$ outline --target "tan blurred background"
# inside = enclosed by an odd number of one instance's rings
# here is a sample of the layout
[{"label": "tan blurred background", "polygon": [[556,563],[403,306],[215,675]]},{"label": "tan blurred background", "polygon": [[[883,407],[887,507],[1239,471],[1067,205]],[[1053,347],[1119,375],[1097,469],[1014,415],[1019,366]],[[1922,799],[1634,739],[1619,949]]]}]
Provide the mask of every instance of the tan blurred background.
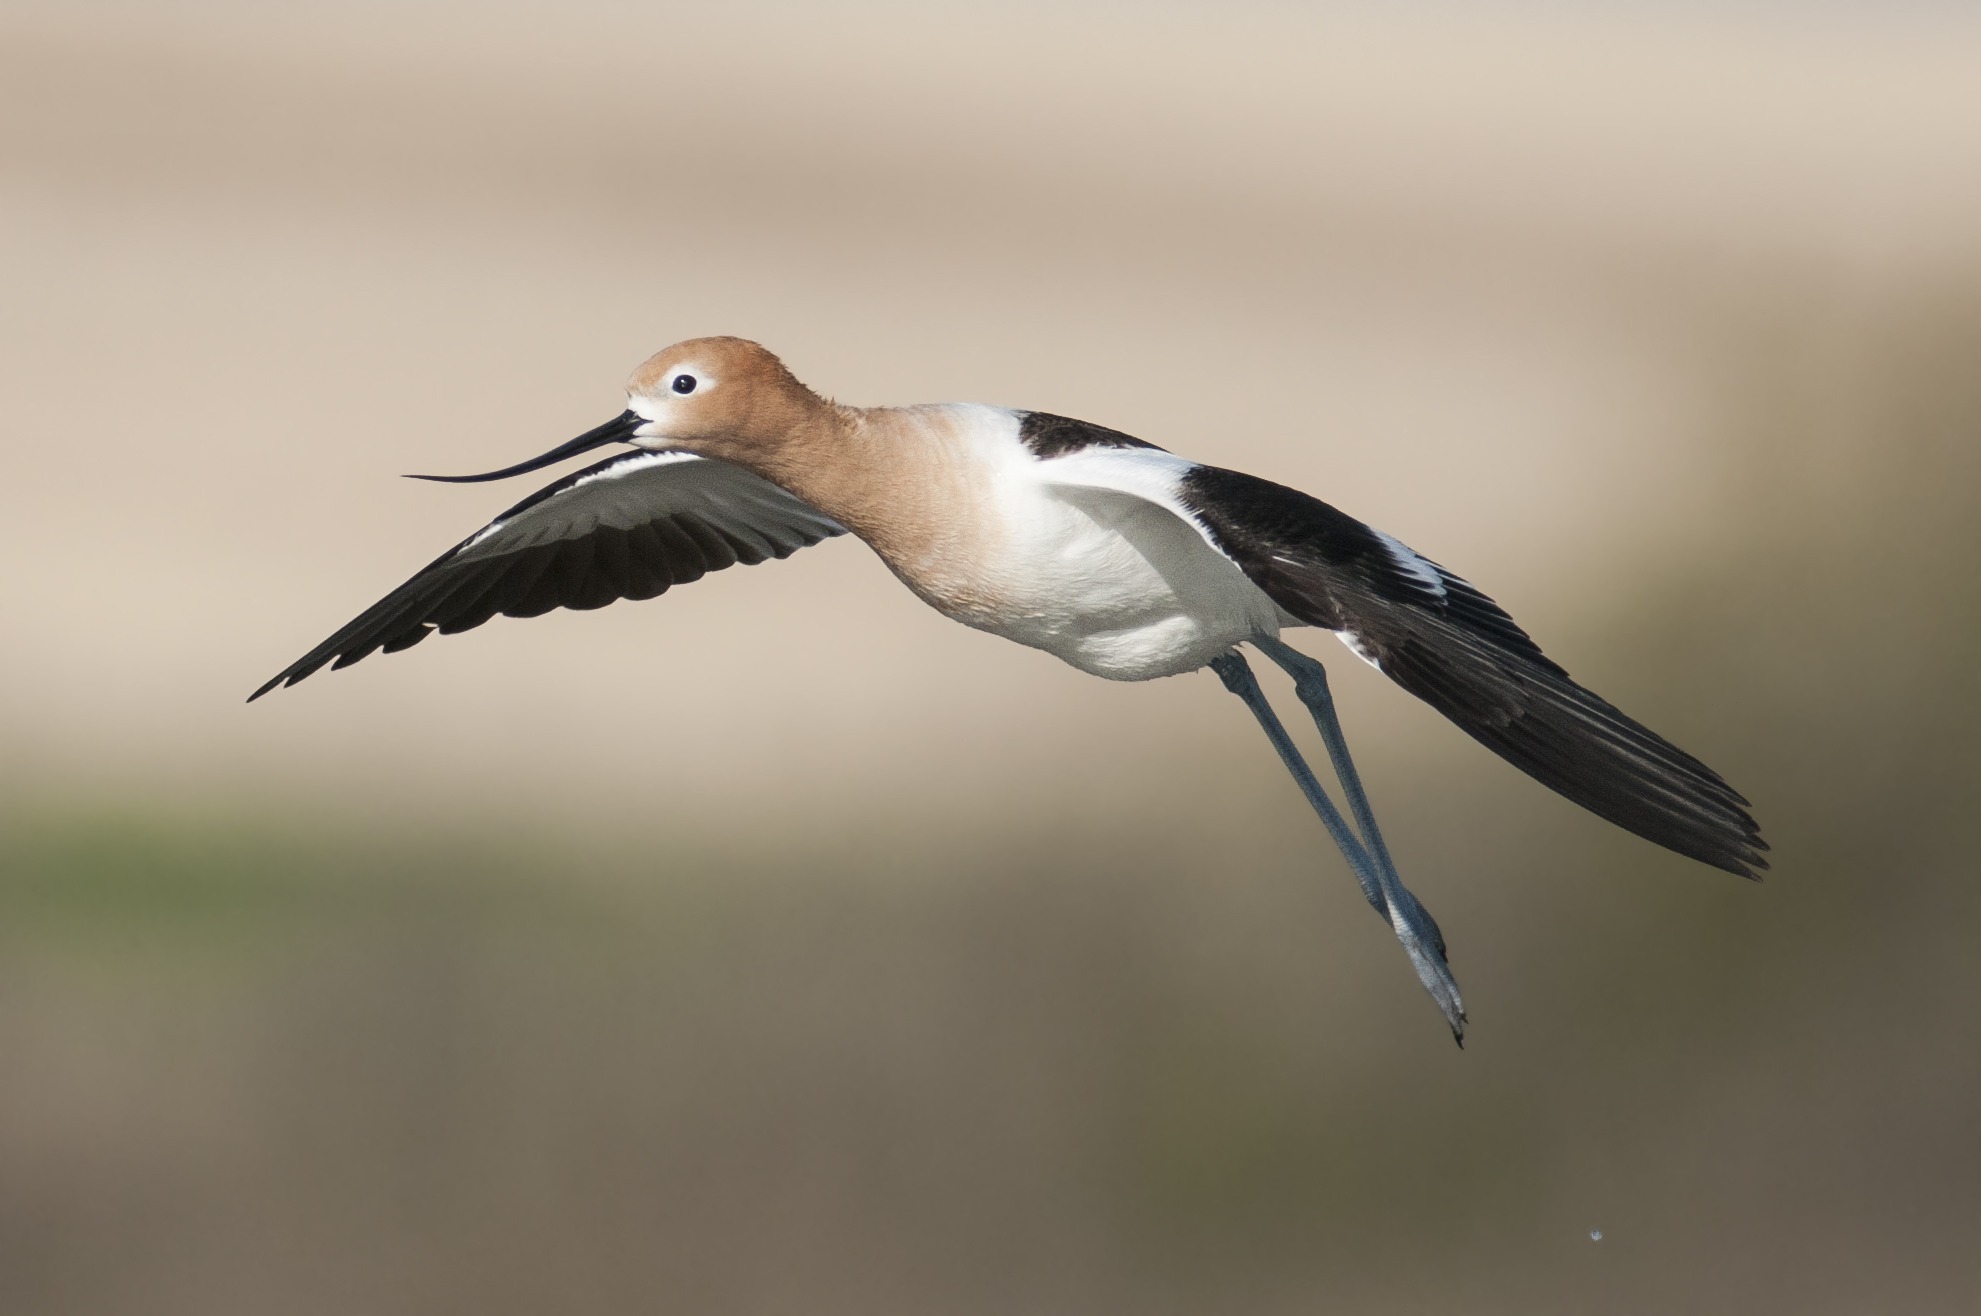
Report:
[{"label": "tan blurred background", "polygon": [[[620,4],[115,5],[0,5],[0,1255],[0,1312],[25,1313],[1962,1312],[1981,1288],[1981,1021],[1974,956],[1981,680],[1981,22],[1958,6],[684,6]],[[1209,676],[1117,687],[939,620],[851,541],[604,612],[494,623],[243,705],[245,693],[522,489],[414,485],[400,471],[485,469],[535,453],[617,412],[623,374],[660,345],[707,332],[758,337],[818,388],[855,403],[969,399],[1063,411],[1313,491],[1462,570],[1502,600],[1576,674],[1717,766],[1753,798],[1779,862],[1759,887],[1690,864],[1580,815],[1319,639],[1400,864],[1447,929],[1476,1030],[1460,1054],[1249,720]]]}]

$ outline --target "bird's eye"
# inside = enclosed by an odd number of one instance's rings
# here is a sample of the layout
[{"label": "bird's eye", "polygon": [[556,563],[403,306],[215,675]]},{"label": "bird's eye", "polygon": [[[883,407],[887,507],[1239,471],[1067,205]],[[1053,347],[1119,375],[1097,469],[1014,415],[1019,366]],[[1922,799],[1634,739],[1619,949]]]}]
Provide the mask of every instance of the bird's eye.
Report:
[{"label": "bird's eye", "polygon": [[671,383],[672,390],[678,394],[686,395],[693,392],[697,385],[697,379],[692,375],[686,373],[675,376]]}]

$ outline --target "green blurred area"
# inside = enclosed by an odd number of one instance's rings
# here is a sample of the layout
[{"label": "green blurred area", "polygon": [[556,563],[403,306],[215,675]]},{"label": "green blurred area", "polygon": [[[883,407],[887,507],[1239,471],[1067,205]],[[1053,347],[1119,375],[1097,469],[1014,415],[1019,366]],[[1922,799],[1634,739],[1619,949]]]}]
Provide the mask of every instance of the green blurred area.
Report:
[{"label": "green blurred area", "polygon": [[[191,548],[145,539],[123,562],[268,560],[283,596],[213,586],[223,601],[175,629],[42,569],[15,572],[0,811],[0,1313],[1966,1312],[1981,1289],[1981,257],[1727,255],[1746,236],[1593,239],[1520,218],[1383,234],[1416,267],[1480,279],[1492,306],[1563,323],[1478,372],[1568,379],[1596,359],[1561,346],[1607,333],[1670,365],[1698,449],[1659,449],[1649,468],[1681,466],[1697,497],[1633,520],[1647,498],[1592,441],[1516,451],[1510,484],[1558,478],[1593,512],[1585,559],[1527,589],[1550,650],[1649,724],[1674,732],[1753,798],[1776,868],[1758,885],[1692,865],[1581,814],[1467,743],[1382,710],[1403,699],[1304,635],[1341,675],[1349,730],[1413,887],[1440,918],[1475,1025],[1454,1049],[1388,932],[1374,918],[1242,712],[1193,721],[1206,676],[1096,693],[1093,723],[1076,723],[1044,682],[974,690],[985,724],[901,683],[912,763],[890,763],[898,727],[873,719],[874,764],[837,752],[807,705],[856,700],[819,631],[779,679],[708,697],[736,714],[724,746],[672,713],[580,702],[582,680],[684,701],[719,681],[715,659],[671,631],[640,635],[646,671],[476,668],[495,628],[253,707],[255,734],[280,743],[274,761],[227,721],[278,629],[225,631],[209,622],[292,607],[315,627],[344,605],[313,539],[242,547],[236,527],[182,517]],[[99,159],[78,149],[75,179],[43,163],[4,175],[80,231],[119,209]],[[1163,316],[1143,316],[1136,251],[1119,257],[1123,315],[1242,335],[1277,303],[1174,296]],[[520,784],[477,802],[477,740],[420,756],[455,725],[434,714],[458,678]],[[1432,308],[1377,357],[1400,353],[1399,380],[1436,393],[1444,343],[1480,324],[1422,293]],[[131,682],[179,680],[147,725],[50,637],[73,629],[124,660]],[[1372,279],[1386,305],[1421,294],[1408,278],[1371,273],[1378,221],[1344,219],[1313,261]],[[265,180],[226,154],[139,190],[186,187],[220,213]],[[254,373],[204,340],[187,392],[231,397]],[[497,134],[500,187],[532,152],[582,174],[554,123],[534,145]],[[1468,500],[1461,476],[1412,457],[1382,469],[1405,490]],[[381,167],[379,229],[441,203]],[[782,269],[822,264],[803,218],[762,218],[768,246],[797,251]],[[311,521],[302,477],[250,486],[274,519]],[[1288,462],[1319,449],[1349,483],[1368,476],[1334,433],[1285,440]],[[1231,251],[1282,240],[1229,216],[1185,215]],[[528,208],[463,184],[460,209],[493,229]],[[607,218],[528,215],[572,245],[606,243]],[[1274,331],[1334,313],[1351,360],[1361,320],[1306,303],[1304,284]],[[21,342],[53,341],[68,301],[6,323]],[[215,32],[189,26],[194,71],[235,66]],[[892,332],[967,357],[967,315],[940,333]],[[988,287],[1004,267],[960,239],[956,265]],[[795,743],[815,757],[793,790],[771,761]],[[144,477],[104,503],[120,516],[158,500]],[[1058,307],[1057,349],[1105,354]],[[757,581],[712,581],[753,624]],[[1301,200],[1257,212],[1307,241]],[[1049,248],[1037,260],[1104,266],[1116,253]],[[474,271],[490,306],[524,275]],[[356,102],[319,94],[303,109],[329,123]],[[191,653],[217,696],[156,656]],[[350,308],[338,332],[368,344],[374,326]],[[114,122],[103,139],[146,144],[141,123]],[[1897,236],[1932,227],[1892,202]],[[1558,533],[1557,522],[1507,531],[1508,540]]]}]

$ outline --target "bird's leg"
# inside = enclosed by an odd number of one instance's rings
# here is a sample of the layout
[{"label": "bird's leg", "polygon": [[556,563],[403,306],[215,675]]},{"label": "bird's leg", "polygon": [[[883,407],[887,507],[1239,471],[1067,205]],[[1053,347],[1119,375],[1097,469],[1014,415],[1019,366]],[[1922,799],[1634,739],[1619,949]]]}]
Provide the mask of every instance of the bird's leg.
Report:
[{"label": "bird's leg", "polygon": [[[1275,638],[1255,638],[1255,645],[1294,678],[1296,694],[1312,714],[1347,799],[1350,812],[1384,882],[1385,893],[1400,893],[1401,903],[1423,921],[1442,956],[1445,948],[1439,928],[1403,885],[1378,826],[1351,755],[1335,708],[1324,665]],[[1399,903],[1395,895],[1391,894],[1390,904]]]},{"label": "bird's leg", "polygon": [[[1365,835],[1358,837],[1322,788],[1265,697],[1246,661],[1234,650],[1209,664],[1228,690],[1245,702],[1347,861],[1371,906],[1389,922],[1424,984],[1462,1046],[1465,1015],[1460,992],[1448,966],[1441,932],[1418,900],[1396,876],[1346,748],[1319,663],[1274,641],[1254,642],[1294,674],[1302,700],[1314,712],[1335,769]],[[1280,650],[1319,674],[1317,698],[1314,678],[1274,650]]]},{"label": "bird's leg", "polygon": [[[1312,713],[1362,838],[1375,864],[1392,924],[1424,977],[1424,966],[1412,939],[1435,949],[1443,980],[1450,981],[1444,939],[1434,919],[1402,882],[1382,836],[1352,758],[1331,695],[1325,668],[1319,661],[1296,650],[1275,637],[1257,637],[1253,643],[1294,678],[1296,694]],[[1446,1013],[1464,1019],[1455,982],[1450,984],[1451,999]],[[1428,976],[1425,985],[1445,1007],[1444,995]]]},{"label": "bird's leg", "polygon": [[1378,871],[1364,846],[1321,786],[1264,695],[1247,661],[1235,650],[1211,661],[1210,666],[1226,687],[1248,706],[1305,796],[1344,855],[1371,906],[1386,918],[1390,917]]},{"label": "bird's leg", "polygon": [[1324,666],[1317,660],[1296,650],[1276,638],[1258,637],[1252,642],[1295,680],[1295,693],[1312,714],[1360,832],[1378,867],[1400,887],[1388,849],[1381,835],[1349,750],[1334,706]]}]

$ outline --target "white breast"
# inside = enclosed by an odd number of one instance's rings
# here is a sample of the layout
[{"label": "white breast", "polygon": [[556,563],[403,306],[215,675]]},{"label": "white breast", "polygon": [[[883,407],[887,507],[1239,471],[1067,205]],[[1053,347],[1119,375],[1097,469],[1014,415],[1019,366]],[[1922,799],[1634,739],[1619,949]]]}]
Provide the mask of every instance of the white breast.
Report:
[{"label": "white breast", "polygon": [[[991,532],[981,537],[982,560],[968,565],[969,588],[925,598],[955,620],[1053,654],[1083,671],[1114,680],[1139,680],[1194,671],[1242,640],[1279,633],[1278,609],[1174,507],[1175,480],[1189,463],[1147,450],[1101,449],[1040,461],[1018,442],[1018,416],[999,408],[961,407],[949,432],[965,444],[978,498],[972,512],[989,520]],[[1109,463],[1137,463],[1122,488],[1055,477]]]}]

